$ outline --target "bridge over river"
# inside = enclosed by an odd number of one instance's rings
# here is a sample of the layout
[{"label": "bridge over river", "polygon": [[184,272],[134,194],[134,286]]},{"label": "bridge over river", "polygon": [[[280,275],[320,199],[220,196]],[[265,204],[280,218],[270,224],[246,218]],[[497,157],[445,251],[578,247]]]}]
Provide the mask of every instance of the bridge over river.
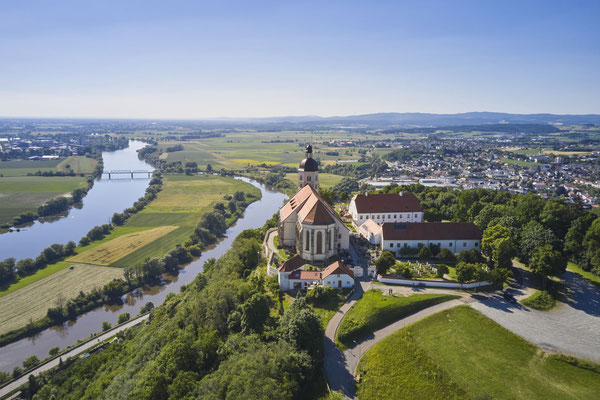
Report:
[{"label": "bridge over river", "polygon": [[152,174],[152,171],[144,170],[112,170],[110,171],[104,171],[102,176],[107,175],[109,180],[114,176],[119,177],[122,179],[127,179],[127,176],[130,176],[131,179],[136,178],[150,178]]}]

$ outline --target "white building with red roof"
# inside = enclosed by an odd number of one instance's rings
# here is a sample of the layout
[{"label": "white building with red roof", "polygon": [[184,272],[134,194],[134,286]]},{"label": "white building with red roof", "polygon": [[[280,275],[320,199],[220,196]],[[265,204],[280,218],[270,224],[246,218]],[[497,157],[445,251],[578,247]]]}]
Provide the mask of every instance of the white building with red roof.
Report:
[{"label": "white building with red roof", "polygon": [[379,224],[386,222],[423,222],[423,212],[419,201],[415,195],[411,193],[401,192],[396,194],[387,193],[375,194],[358,194],[353,197],[350,203],[348,211],[352,218],[354,225],[358,227],[370,219]]},{"label": "white building with red roof", "polygon": [[382,224],[382,237],[381,246],[382,250],[388,250],[399,256],[401,248],[411,247],[416,248],[422,246],[436,245],[450,250],[455,253],[465,250],[480,249],[481,245],[482,232],[475,224],[466,222],[439,222],[417,223],[386,223]]},{"label": "white building with red roof", "polygon": [[350,268],[338,260],[321,271],[313,270],[307,270],[305,261],[301,256],[295,255],[281,265],[278,269],[278,280],[281,290],[285,291],[292,290],[302,290],[317,285],[328,286],[336,288],[349,288],[354,286],[354,274]]}]

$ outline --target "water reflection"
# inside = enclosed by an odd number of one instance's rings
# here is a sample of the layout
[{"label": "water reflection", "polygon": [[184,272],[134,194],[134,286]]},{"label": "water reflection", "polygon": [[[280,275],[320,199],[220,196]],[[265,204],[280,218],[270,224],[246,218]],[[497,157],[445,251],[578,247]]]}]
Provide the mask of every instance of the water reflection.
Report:
[{"label": "water reflection", "polygon": [[[89,231],[92,227],[110,222],[112,215],[116,212],[120,212],[129,207],[145,192],[149,179],[110,180],[105,177],[95,181],[94,186],[77,206],[62,215],[47,217],[15,230],[0,235],[0,259],[11,257],[18,259],[30,257],[35,259],[43,249],[55,243],[65,244],[71,240],[76,242]],[[137,150],[145,146],[145,142],[131,141],[127,149],[103,153],[104,165],[105,170],[129,169],[134,170],[153,170],[152,166],[137,158]]]}]

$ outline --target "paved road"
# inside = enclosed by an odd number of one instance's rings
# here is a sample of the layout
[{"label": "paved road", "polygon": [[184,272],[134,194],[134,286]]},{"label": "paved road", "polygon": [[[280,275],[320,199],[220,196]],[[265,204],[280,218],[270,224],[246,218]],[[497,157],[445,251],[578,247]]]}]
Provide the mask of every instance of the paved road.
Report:
[{"label": "paved road", "polygon": [[[477,296],[479,301],[471,306],[511,331],[543,349],[550,352],[560,352],[600,363],[600,289],[575,273],[567,271],[562,276],[569,291],[568,295],[560,300],[564,302],[551,311],[539,311],[527,308],[517,304],[508,303],[499,295],[487,297]],[[521,293],[521,288],[513,288],[518,299],[526,296],[527,292]]]},{"label": "paved road", "polygon": [[125,324],[102,334],[93,340],[73,349],[57,358],[41,366],[4,387],[0,389],[0,397],[5,395],[20,387],[22,385],[28,382],[29,375],[34,375],[36,376],[54,367],[58,366],[60,359],[66,360],[68,358],[73,357],[85,352],[92,347],[118,333],[126,329],[136,325],[148,319],[149,313],[142,316],[134,319],[133,319]]},{"label": "paved road", "polygon": [[340,391],[350,398],[354,398],[355,394],[354,387],[354,376],[346,369],[344,356],[340,349],[335,345],[335,337],[337,329],[343,318],[348,311],[352,306],[363,294],[363,284],[369,284],[362,282],[356,288],[355,292],[330,320],[326,328],[324,340],[324,368],[330,388],[335,391]]}]

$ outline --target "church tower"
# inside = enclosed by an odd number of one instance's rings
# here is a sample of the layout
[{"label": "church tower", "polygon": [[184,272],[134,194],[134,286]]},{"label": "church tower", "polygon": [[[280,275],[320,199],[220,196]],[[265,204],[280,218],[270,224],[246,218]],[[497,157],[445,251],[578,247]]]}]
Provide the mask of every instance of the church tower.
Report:
[{"label": "church tower", "polygon": [[316,161],[312,158],[312,146],[309,144],[306,148],[306,158],[303,160],[301,162],[298,169],[299,176],[298,185],[300,189],[307,185],[312,186],[315,190],[319,190],[318,177],[318,165]]}]

